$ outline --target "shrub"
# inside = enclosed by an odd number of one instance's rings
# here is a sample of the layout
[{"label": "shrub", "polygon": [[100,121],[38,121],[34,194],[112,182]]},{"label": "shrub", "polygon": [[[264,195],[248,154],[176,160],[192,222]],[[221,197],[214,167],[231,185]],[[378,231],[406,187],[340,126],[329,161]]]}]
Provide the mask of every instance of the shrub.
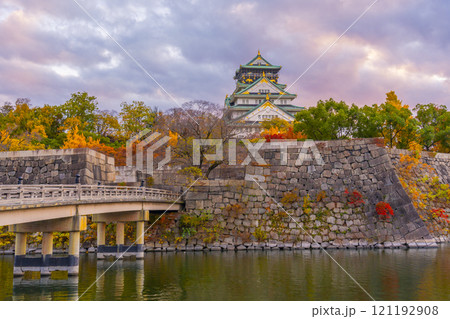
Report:
[{"label": "shrub", "polygon": [[179,174],[188,176],[193,177],[201,177],[202,175],[202,171],[200,168],[192,166],[188,167],[186,167],[178,171]]},{"label": "shrub", "polygon": [[394,214],[393,210],[389,203],[384,202],[380,202],[376,204],[376,211],[378,215],[381,219],[388,220],[389,220]]},{"label": "shrub", "polygon": [[440,218],[444,220],[448,223],[450,222],[449,219],[449,215],[445,213],[445,210],[441,208],[439,209],[432,209],[431,212],[432,213],[432,217],[436,219],[436,218]]},{"label": "shrub", "polygon": [[263,241],[267,240],[267,233],[263,230],[261,226],[258,226],[253,233],[253,236],[260,242],[265,242]]},{"label": "shrub", "polygon": [[323,189],[322,191],[320,191],[317,195],[316,201],[319,202],[326,198],[326,193]]},{"label": "shrub", "polygon": [[347,197],[347,203],[350,204],[357,206],[359,206],[365,204],[365,202],[362,195],[359,191],[354,190],[351,192],[347,191],[349,190],[347,188],[344,193]]},{"label": "shrub", "polygon": [[153,176],[149,176],[148,178],[147,176],[146,182],[146,186],[148,187],[152,187],[154,184],[154,180]]},{"label": "shrub", "polygon": [[11,232],[8,231],[8,227],[6,226],[0,226],[0,248],[11,247],[11,246],[14,242],[15,234]]},{"label": "shrub", "polygon": [[305,214],[309,214],[310,213],[312,209],[311,207],[311,203],[309,194],[303,198],[303,206],[302,204],[303,211]]},{"label": "shrub", "polygon": [[202,214],[198,216],[193,214],[185,214],[180,217],[179,222],[179,226],[181,230],[182,237],[184,238],[188,238],[193,235],[197,234],[197,228],[201,226],[205,226],[207,222],[211,219],[211,215],[206,213],[202,213]]},{"label": "shrub", "polygon": [[182,169],[179,170],[178,173],[187,177],[186,182],[188,184],[192,184],[194,181],[203,176],[202,171],[200,168],[192,166],[188,167],[186,167]]},{"label": "shrub", "polygon": [[299,200],[299,196],[296,194],[292,192],[286,192],[282,198],[280,199],[281,203],[285,205],[287,204],[291,204],[298,201]]}]

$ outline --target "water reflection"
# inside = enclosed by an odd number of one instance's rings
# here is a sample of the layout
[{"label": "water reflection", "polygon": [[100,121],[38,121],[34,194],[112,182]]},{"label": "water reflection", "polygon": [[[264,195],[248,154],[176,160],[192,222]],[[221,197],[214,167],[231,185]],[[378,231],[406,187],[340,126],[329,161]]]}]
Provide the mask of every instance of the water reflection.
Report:
[{"label": "water reflection", "polygon": [[[221,253],[222,252],[156,253],[146,254],[145,260],[120,260],[101,276],[113,263],[107,260],[97,261],[96,255],[85,255],[80,258],[80,276],[62,280],[43,279],[39,280],[12,279],[12,256],[0,256],[0,300],[75,300],[98,278],[100,279],[82,296],[81,300],[370,300],[368,296],[359,288],[331,258],[321,251],[251,251]],[[436,249],[412,250],[345,250],[329,251],[330,255],[338,262],[377,300],[450,300],[450,244]]]},{"label": "water reflection", "polygon": [[113,264],[113,261],[100,260],[97,264],[97,278],[99,278],[95,286],[91,288],[95,293],[94,300],[144,300],[143,296],[144,284],[144,260],[128,260],[127,259],[117,261],[110,269],[114,268],[114,272],[107,269]]},{"label": "water reflection", "polygon": [[78,297],[78,277],[66,277],[66,279],[53,279],[49,277],[42,277],[39,279],[26,279],[22,277],[13,278],[13,292],[12,299],[13,301],[46,300],[62,301],[69,300],[76,300]]}]

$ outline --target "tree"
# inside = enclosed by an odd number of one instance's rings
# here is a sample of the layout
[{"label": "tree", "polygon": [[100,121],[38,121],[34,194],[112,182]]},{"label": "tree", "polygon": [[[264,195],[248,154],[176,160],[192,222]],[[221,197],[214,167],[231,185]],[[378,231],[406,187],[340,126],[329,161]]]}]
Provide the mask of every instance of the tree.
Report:
[{"label": "tree", "polygon": [[261,123],[261,127],[266,130],[271,130],[269,129],[275,128],[279,130],[285,130],[292,126],[292,124],[285,120],[277,117],[276,118],[265,120]]},{"label": "tree", "polygon": [[134,101],[130,104],[124,101],[121,105],[121,111],[119,115],[121,119],[121,124],[124,137],[127,139],[134,135],[135,135],[146,128],[151,128],[153,125],[158,112],[150,107],[146,106],[143,101]]},{"label": "tree", "polygon": [[12,151],[31,150],[44,149],[45,145],[39,142],[43,133],[38,126],[37,128],[33,129],[30,133],[24,133],[18,136],[11,135],[11,129],[2,130],[0,133],[0,151]]},{"label": "tree", "polygon": [[302,140],[306,139],[306,135],[301,132],[294,132],[293,125],[294,124],[279,118],[273,118],[275,119],[266,120],[261,123],[261,127],[264,129],[261,133],[261,137],[265,138],[269,143],[273,139],[289,139]]},{"label": "tree", "polygon": [[42,149],[46,146],[40,142],[46,136],[44,127],[36,115],[37,108],[32,108],[31,105],[30,100],[25,98],[19,98],[16,102],[14,107],[8,103],[2,110],[2,114],[0,144],[1,151],[10,151],[29,150]]},{"label": "tree", "polygon": [[354,133],[354,138],[370,138],[382,136],[381,135],[379,130],[381,126],[381,118],[378,112],[377,105],[372,106],[367,106],[367,105],[359,109],[357,117],[357,122],[356,129]]},{"label": "tree", "polygon": [[417,122],[413,117],[408,105],[403,105],[396,95],[394,91],[391,91],[386,94],[386,102],[377,107],[376,108],[379,113],[380,118],[379,125],[379,131],[382,137],[384,137],[386,145],[391,148],[395,146],[399,148],[408,148],[409,144],[410,143],[415,140],[415,134],[417,127]]},{"label": "tree", "polygon": [[115,166],[124,166],[126,163],[126,150],[123,146],[115,148],[104,144],[99,139],[95,139],[90,136],[86,138],[79,130],[76,126],[74,129],[68,132],[67,137],[61,149],[84,148],[89,148],[104,154],[115,158]]},{"label": "tree", "polygon": [[228,126],[223,113],[223,107],[207,101],[199,100],[184,103],[181,108],[172,109],[165,113],[157,120],[155,129],[172,135],[176,134],[177,138],[176,145],[172,150],[173,158],[173,163],[179,164],[183,166],[193,166],[193,146],[194,140],[216,139],[219,144],[223,147],[224,153],[223,159],[210,161],[206,160],[205,155],[215,153],[216,145],[209,145],[200,147],[200,163],[196,166],[205,170],[205,176],[208,177],[209,173],[214,169],[225,162],[228,157],[226,155],[228,142],[232,134],[231,128]]},{"label": "tree", "polygon": [[117,116],[116,115],[117,113],[113,111],[103,110],[98,112],[96,116],[95,129],[96,134],[109,140],[114,140],[119,138],[120,124]]},{"label": "tree", "polygon": [[64,116],[62,110],[60,106],[55,106],[45,105],[40,108],[36,108],[34,115],[39,121],[44,128],[46,137],[42,138],[41,142],[48,148],[56,149],[60,148],[63,144],[66,137],[63,126]]},{"label": "tree", "polygon": [[93,132],[95,128],[96,113],[98,112],[98,104],[95,96],[90,96],[85,92],[78,92],[71,95],[71,98],[67,101],[61,106],[61,110],[64,116],[65,124],[72,123],[67,126],[73,129],[72,120],[73,122],[75,118],[77,122],[77,127],[82,131],[86,131]]},{"label": "tree", "polygon": [[325,101],[318,101],[317,106],[308,108],[297,113],[294,122],[294,132],[302,132],[309,138],[316,140],[330,140],[351,138],[356,130],[357,119],[358,115],[358,108],[355,104],[350,107],[343,101],[337,102],[332,99]]},{"label": "tree", "polygon": [[438,105],[430,103],[425,105],[421,104],[417,104],[414,110],[417,113],[416,118],[417,119],[419,128],[418,133],[418,141],[427,151],[434,150],[448,152],[450,149],[450,113],[445,105]]}]

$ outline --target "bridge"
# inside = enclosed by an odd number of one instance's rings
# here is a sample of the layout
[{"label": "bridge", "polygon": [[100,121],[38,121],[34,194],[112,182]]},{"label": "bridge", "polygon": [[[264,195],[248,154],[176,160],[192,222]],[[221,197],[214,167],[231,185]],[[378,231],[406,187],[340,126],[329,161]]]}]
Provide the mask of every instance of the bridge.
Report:
[{"label": "bridge", "polygon": [[[27,271],[38,271],[43,275],[49,275],[52,271],[61,270],[66,271],[71,275],[78,275],[80,232],[87,229],[87,216],[92,216],[92,220],[97,223],[97,258],[101,259],[107,256],[131,255],[137,258],[143,258],[144,250],[144,227],[150,212],[178,211],[184,206],[180,194],[166,190],[142,187],[131,187],[76,184],[72,185],[0,185],[0,226],[9,226],[9,230],[15,233],[15,253],[14,276],[21,276]],[[68,256],[64,257],[53,255],[53,232],[69,232],[69,241]],[[42,256],[37,258],[26,255],[27,247],[27,233],[42,232]],[[124,245],[124,226],[126,222],[136,222],[136,243],[131,247]],[[105,246],[106,224],[116,223],[116,246]]]}]

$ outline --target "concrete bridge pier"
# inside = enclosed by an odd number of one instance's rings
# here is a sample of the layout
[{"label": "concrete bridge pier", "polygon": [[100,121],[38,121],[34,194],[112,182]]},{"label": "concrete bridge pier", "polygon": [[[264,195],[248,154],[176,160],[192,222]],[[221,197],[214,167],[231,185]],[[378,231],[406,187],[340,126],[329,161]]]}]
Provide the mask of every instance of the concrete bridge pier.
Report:
[{"label": "concrete bridge pier", "polygon": [[[129,212],[109,213],[93,215],[93,221],[97,223],[97,259],[103,259],[107,256],[112,256],[118,258],[123,257],[134,256],[136,259],[140,259],[144,258],[144,231],[145,221],[148,221],[149,217],[149,211],[133,211]],[[131,246],[125,245],[125,239],[124,234],[126,222],[136,222],[136,243]],[[116,245],[112,246],[105,245],[105,235],[106,225],[110,223],[116,223]]]},{"label": "concrete bridge pier", "polygon": [[137,251],[136,258],[139,259],[143,259],[144,257],[144,236],[145,222],[143,221],[137,221],[136,230],[136,243]]},{"label": "concrete bridge pier", "polygon": [[[123,222],[117,222],[116,225],[116,243],[118,250],[119,253],[124,251],[127,249],[124,249],[125,241],[125,237],[124,239],[125,233],[125,223]],[[118,258],[120,256],[119,254]]]},{"label": "concrete bridge pier", "polygon": [[41,276],[50,275],[50,269],[51,259],[53,252],[53,233],[51,232],[45,232],[43,233],[42,242],[42,253],[43,265],[41,268]]},{"label": "concrete bridge pier", "polygon": [[[97,259],[104,259],[106,250],[105,247],[106,247],[105,243],[106,231],[106,223],[104,222],[97,221]],[[93,220],[95,220],[95,217],[93,217]]]},{"label": "concrete bridge pier", "polygon": [[[80,231],[86,229],[86,216],[74,216],[72,217],[18,224],[9,226],[9,230],[16,233],[14,268],[14,276],[22,276],[27,271],[40,272],[41,276],[46,276],[50,275],[52,271],[67,271],[69,275],[78,275],[79,271],[79,259]],[[53,232],[69,232],[69,244],[68,255],[53,255]],[[35,232],[43,232],[42,245],[42,254],[37,256],[27,256],[26,252],[27,248],[27,233],[33,233]]]},{"label": "concrete bridge pier", "polygon": [[24,275],[24,272],[20,266],[22,264],[22,260],[25,259],[26,255],[27,245],[27,233],[16,233],[15,236],[15,247],[14,268],[14,276],[20,276]]},{"label": "concrete bridge pier", "polygon": [[79,231],[69,232],[69,256],[68,254],[69,264],[67,269],[69,277],[70,276],[79,275],[79,261],[80,239],[80,233]]}]

